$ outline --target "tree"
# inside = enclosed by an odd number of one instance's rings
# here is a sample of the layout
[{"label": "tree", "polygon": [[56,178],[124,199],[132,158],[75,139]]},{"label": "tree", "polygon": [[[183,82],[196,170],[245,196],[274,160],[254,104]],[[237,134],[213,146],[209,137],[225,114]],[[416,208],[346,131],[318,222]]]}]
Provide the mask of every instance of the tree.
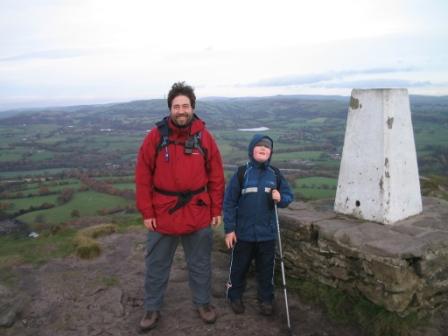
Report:
[{"label": "tree", "polygon": [[80,211],[77,209],[75,209],[71,211],[71,217],[80,217]]},{"label": "tree", "polygon": [[14,204],[10,202],[6,202],[2,203],[0,201],[0,210],[7,210],[12,209],[14,208]]},{"label": "tree", "polygon": [[64,204],[68,202],[72,199],[74,192],[74,190],[70,188],[64,188],[61,192],[57,199],[58,204]]},{"label": "tree", "polygon": [[38,191],[39,195],[47,195],[51,192],[50,191],[48,187],[42,187],[44,186],[40,187]]}]

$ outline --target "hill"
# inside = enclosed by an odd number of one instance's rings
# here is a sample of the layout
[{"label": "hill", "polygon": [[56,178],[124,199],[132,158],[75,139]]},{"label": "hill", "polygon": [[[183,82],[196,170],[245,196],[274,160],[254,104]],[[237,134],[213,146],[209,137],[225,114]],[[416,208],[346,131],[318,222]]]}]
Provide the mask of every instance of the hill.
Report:
[{"label": "hill", "polygon": [[[14,218],[39,227],[43,224],[57,224],[85,216],[104,215],[133,211],[133,175],[136,152],[147,131],[168,112],[165,99],[154,99],[111,104],[74,106],[17,111],[14,115],[1,119],[0,132],[0,219]],[[349,97],[331,96],[274,96],[268,97],[225,98],[217,97],[197,101],[196,112],[207,124],[219,144],[224,161],[227,176],[239,165],[247,161],[247,146],[253,134],[250,129],[265,127],[265,132],[275,140],[273,164],[284,170],[299,199],[316,199],[334,196],[344,136]],[[425,188],[430,192],[446,196],[446,177],[448,170],[448,97],[411,96],[411,106],[420,172],[425,178]],[[433,180],[432,175],[440,176]]]}]

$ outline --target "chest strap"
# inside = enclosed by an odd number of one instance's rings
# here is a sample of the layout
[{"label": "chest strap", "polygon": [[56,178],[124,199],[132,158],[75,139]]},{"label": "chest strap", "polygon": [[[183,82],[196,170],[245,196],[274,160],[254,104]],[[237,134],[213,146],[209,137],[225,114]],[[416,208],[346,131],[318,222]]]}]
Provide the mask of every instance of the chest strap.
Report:
[{"label": "chest strap", "polygon": [[190,202],[193,196],[207,191],[207,190],[206,186],[204,186],[199,189],[191,191],[190,190],[182,192],[178,192],[168,191],[154,187],[154,191],[155,191],[161,194],[169,196],[176,196],[177,198],[177,202],[174,207],[170,208],[167,213],[171,214],[173,213],[177,210],[183,207]]}]

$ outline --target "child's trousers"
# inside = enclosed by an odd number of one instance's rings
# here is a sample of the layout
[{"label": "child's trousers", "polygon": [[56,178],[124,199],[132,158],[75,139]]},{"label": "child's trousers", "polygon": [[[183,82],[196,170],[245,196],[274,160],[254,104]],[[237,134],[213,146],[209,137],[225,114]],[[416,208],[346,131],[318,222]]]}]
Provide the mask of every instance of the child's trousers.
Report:
[{"label": "child's trousers", "polygon": [[251,242],[238,240],[232,251],[230,266],[229,280],[227,286],[227,298],[232,301],[241,299],[246,287],[246,276],[251,264],[252,259],[255,259],[255,265],[257,285],[257,295],[259,301],[264,302],[271,303],[274,297],[274,282],[273,282],[275,258],[275,240],[259,242]]}]

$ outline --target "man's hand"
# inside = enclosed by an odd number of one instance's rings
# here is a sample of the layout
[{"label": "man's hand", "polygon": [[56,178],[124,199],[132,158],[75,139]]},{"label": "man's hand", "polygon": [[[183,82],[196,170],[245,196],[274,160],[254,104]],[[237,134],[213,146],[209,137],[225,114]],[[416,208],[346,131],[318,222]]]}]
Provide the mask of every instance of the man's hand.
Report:
[{"label": "man's hand", "polygon": [[272,192],[272,198],[275,203],[279,203],[281,200],[281,195],[279,191],[275,189],[273,189]]},{"label": "man's hand", "polygon": [[156,219],[157,218],[148,218],[150,219],[145,219],[144,222],[145,227],[150,231],[155,231],[157,226]]},{"label": "man's hand", "polygon": [[230,250],[234,246],[237,240],[237,238],[235,232],[231,232],[227,234],[226,233],[225,240],[226,245]]},{"label": "man's hand", "polygon": [[214,228],[215,228],[219,227],[222,222],[222,218],[221,216],[217,216],[212,218],[211,226]]}]

